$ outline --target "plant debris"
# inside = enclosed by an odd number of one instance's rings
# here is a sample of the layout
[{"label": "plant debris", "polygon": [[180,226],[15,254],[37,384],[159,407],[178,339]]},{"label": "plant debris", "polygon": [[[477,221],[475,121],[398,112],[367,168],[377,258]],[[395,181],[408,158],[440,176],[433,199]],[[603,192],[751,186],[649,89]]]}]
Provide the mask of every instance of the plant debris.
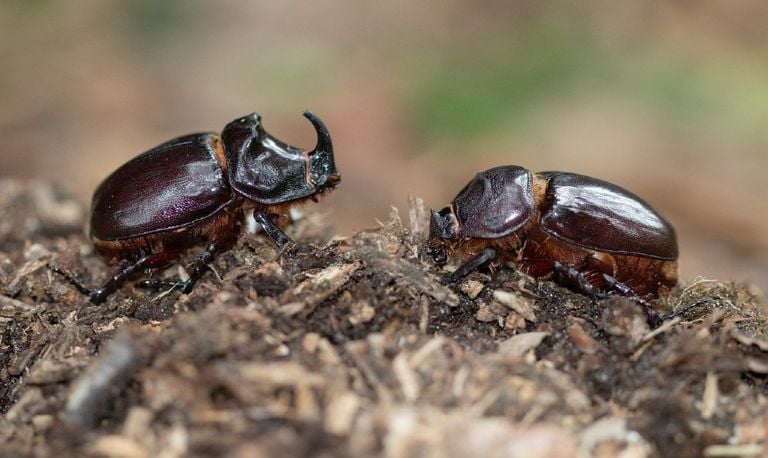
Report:
[{"label": "plant debris", "polygon": [[385,224],[344,238],[336,237],[321,216],[309,215],[287,228],[299,245],[283,254],[260,235],[244,236],[235,248],[220,255],[189,296],[175,291],[157,295],[128,285],[97,307],[48,270],[47,264],[61,265],[94,286],[107,278],[111,270],[94,253],[82,230],[82,207],[42,183],[0,180],[0,211],[25,225],[19,229],[0,225],[0,448],[3,455],[140,457],[159,456],[468,456],[764,456],[768,451],[768,339],[765,307],[747,286],[699,279],[680,287],[662,305],[681,314],[654,331],[648,328],[641,307],[618,296],[595,301],[546,281],[538,282],[508,267],[492,274],[474,273],[460,285],[446,285],[445,274],[424,255],[425,213],[422,203],[414,198],[405,225],[395,210]]}]

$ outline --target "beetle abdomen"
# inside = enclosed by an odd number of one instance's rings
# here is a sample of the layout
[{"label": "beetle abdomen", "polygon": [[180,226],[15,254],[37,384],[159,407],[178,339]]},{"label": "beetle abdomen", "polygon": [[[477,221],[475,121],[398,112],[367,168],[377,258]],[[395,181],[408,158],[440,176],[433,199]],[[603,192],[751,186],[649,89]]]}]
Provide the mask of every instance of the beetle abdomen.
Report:
[{"label": "beetle abdomen", "polygon": [[541,174],[549,179],[545,200],[541,205],[541,228],[549,234],[570,243],[595,250],[667,260],[677,260],[678,252],[675,231],[668,222],[640,198],[618,186],[601,180],[581,175],[561,172],[545,172]]},{"label": "beetle abdomen", "polygon": [[183,136],[156,147],[138,156],[118,169],[101,183],[94,195],[91,212],[91,235],[102,240],[120,240],[190,226],[214,214],[231,201],[231,192],[219,159],[224,154],[217,154],[217,138],[215,134],[206,133]]}]

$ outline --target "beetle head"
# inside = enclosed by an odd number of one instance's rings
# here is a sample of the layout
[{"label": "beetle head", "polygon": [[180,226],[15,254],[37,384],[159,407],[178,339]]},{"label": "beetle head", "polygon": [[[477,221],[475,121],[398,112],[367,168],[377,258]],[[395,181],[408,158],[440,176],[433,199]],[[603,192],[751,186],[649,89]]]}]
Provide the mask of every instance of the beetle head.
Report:
[{"label": "beetle head", "polygon": [[234,190],[252,201],[264,204],[279,204],[307,198],[313,198],[318,194],[335,187],[340,180],[334,161],[332,144],[329,132],[320,119],[307,110],[303,115],[308,118],[315,128],[318,136],[317,146],[313,151],[307,152],[283,142],[266,132],[263,127],[260,116],[254,113],[229,123],[221,133],[226,155],[228,179]]},{"label": "beetle head", "polygon": [[430,237],[444,239],[455,239],[459,237],[459,225],[455,214],[450,206],[448,206],[439,211],[431,210],[430,233]]},{"label": "beetle head", "polygon": [[431,210],[430,231],[430,239],[427,245],[427,252],[433,259],[436,264],[441,265],[447,261],[446,240],[453,240],[459,238],[459,226],[458,221],[452,207],[448,206],[439,211]]}]

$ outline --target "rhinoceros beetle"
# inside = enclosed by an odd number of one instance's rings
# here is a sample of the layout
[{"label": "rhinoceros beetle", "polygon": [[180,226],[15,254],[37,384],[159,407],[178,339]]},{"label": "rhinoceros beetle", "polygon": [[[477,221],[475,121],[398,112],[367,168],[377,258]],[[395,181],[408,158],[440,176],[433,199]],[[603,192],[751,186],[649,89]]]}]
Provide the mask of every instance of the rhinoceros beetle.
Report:
[{"label": "rhinoceros beetle", "polygon": [[648,301],[668,292],[677,282],[678,248],[674,228],[643,200],[619,186],[591,177],[565,172],[545,172],[533,173],[520,166],[501,166],[478,173],[458,194],[450,205],[439,211],[431,210],[429,248],[436,263],[445,264],[449,253],[455,253],[468,260],[449,276],[449,282],[456,282],[488,262],[514,260],[521,270],[536,278],[550,278],[592,296],[606,292],[617,292],[644,306],[649,320],[653,324],[660,320]]},{"label": "rhinoceros beetle", "polygon": [[207,245],[184,281],[146,280],[142,285],[151,287],[180,286],[183,293],[189,293],[216,253],[231,247],[242,233],[241,224],[246,212],[253,211],[254,218],[279,248],[292,241],[275,223],[285,217],[290,207],[307,199],[316,200],[317,196],[335,187],[341,181],[335,166],[331,137],[324,123],[310,111],[303,113],[317,131],[318,141],[314,150],[307,152],[284,143],[266,132],[257,113],[230,122],[221,133],[199,133],[178,137],[137,156],[116,170],[98,186],[91,202],[90,236],[97,252],[108,259],[126,262],[100,289],[88,289],[63,270],[52,267],[94,303],[101,303],[131,276],[144,270],[164,267],[177,260],[186,249],[203,242]]}]

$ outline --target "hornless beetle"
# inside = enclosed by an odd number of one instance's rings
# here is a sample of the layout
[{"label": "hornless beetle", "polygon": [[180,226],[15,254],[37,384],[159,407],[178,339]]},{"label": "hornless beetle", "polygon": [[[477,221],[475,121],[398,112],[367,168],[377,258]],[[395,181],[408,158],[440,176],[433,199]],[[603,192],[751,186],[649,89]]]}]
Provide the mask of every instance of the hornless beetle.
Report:
[{"label": "hornless beetle", "polygon": [[245,214],[252,210],[256,220],[279,248],[292,241],[275,223],[285,217],[290,207],[307,199],[316,200],[317,196],[335,187],[341,181],[335,166],[331,137],[324,123],[311,112],[305,111],[304,116],[313,124],[318,136],[317,148],[309,152],[287,145],[266,132],[257,113],[234,120],[225,127],[221,134],[201,133],[179,137],[143,153],[119,168],[101,183],[95,192],[91,207],[90,236],[97,252],[108,259],[130,262],[121,268],[101,288],[89,290],[62,269],[52,267],[94,303],[100,303],[119,288],[128,277],[143,270],[164,267],[177,260],[185,249],[203,242],[207,244],[185,281],[144,281],[144,287],[180,286],[183,293],[189,293],[217,252],[230,248],[242,233],[241,224]]},{"label": "hornless beetle", "polygon": [[644,306],[650,324],[657,324],[661,318],[653,309],[648,301],[668,292],[677,282],[678,248],[674,228],[642,199],[616,185],[594,178],[566,172],[541,172],[533,174],[520,166],[501,166],[481,172],[462,189],[450,205],[437,212],[432,209],[429,246],[436,263],[445,263],[449,253],[456,253],[468,260],[449,276],[449,281],[456,282],[486,263],[513,259],[521,270],[537,278],[552,278],[593,297],[599,292],[617,292]]}]

